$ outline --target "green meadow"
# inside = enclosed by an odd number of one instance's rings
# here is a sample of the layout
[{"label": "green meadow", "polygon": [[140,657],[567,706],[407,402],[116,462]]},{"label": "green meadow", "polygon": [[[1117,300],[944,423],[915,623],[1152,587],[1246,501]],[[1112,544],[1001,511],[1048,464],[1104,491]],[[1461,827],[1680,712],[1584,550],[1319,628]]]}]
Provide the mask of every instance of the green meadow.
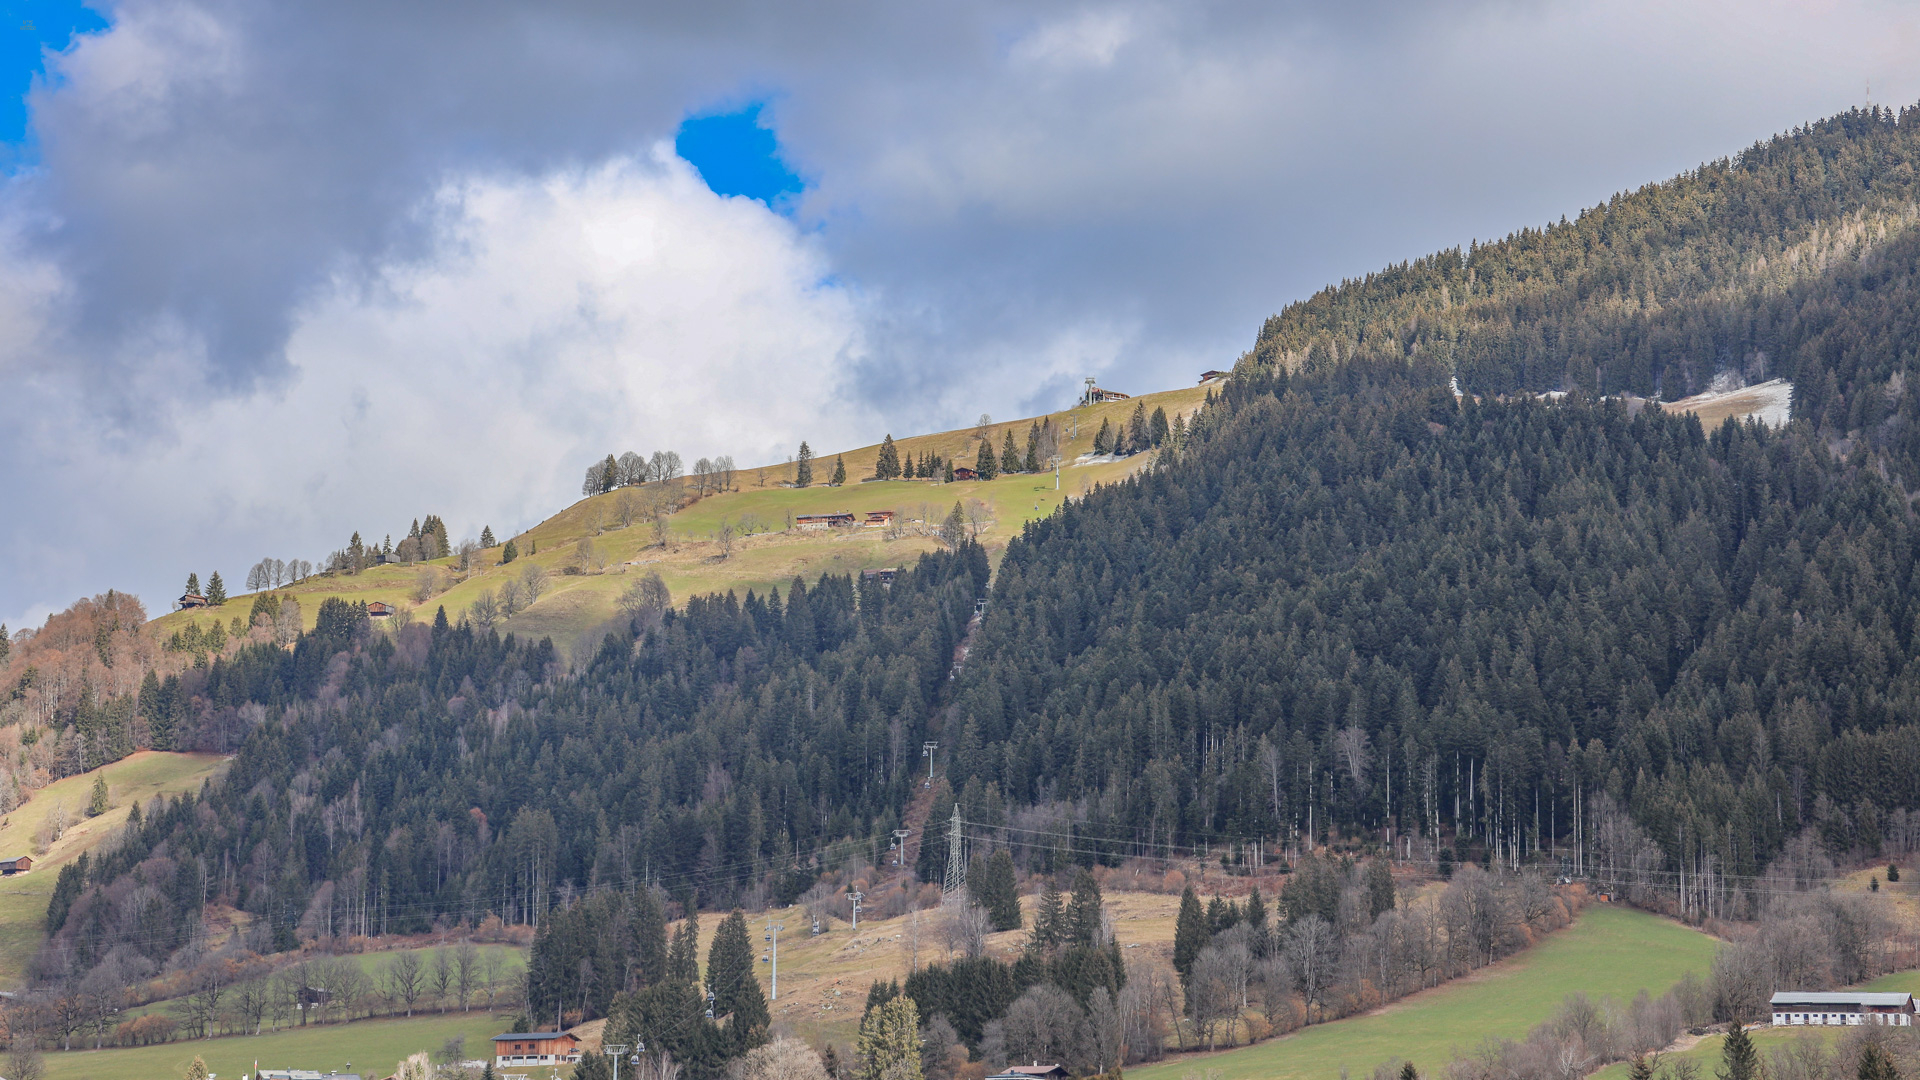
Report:
[{"label": "green meadow", "polygon": [[1397,1057],[1412,1060],[1423,1075],[1436,1075],[1457,1050],[1465,1052],[1488,1036],[1518,1038],[1552,1013],[1565,996],[1575,991],[1627,1001],[1641,989],[1660,994],[1690,970],[1705,976],[1717,945],[1715,939],[1662,918],[1622,907],[1600,904],[1589,907],[1571,927],[1550,935],[1534,947],[1473,975],[1415,995],[1366,1015],[1314,1026],[1252,1046],[1127,1071],[1133,1080],[1178,1080],[1188,1072],[1228,1080],[1330,1080],[1343,1074],[1362,1078],[1381,1062]]}]

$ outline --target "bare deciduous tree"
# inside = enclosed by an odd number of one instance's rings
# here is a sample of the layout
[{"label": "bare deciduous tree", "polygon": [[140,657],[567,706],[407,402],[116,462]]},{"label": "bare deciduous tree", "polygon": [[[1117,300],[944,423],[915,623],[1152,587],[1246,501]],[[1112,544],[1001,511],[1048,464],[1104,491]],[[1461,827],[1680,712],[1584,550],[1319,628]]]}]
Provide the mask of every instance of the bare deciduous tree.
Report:
[{"label": "bare deciduous tree", "polygon": [[423,976],[418,952],[405,949],[390,956],[382,970],[382,991],[391,1003],[396,1003],[404,1008],[406,1016],[410,1016],[423,988]]},{"label": "bare deciduous tree", "polygon": [[524,589],[519,581],[510,578],[502,583],[498,591],[498,598],[500,610],[503,617],[510,618],[524,607]]},{"label": "bare deciduous tree", "polygon": [[526,606],[532,606],[547,589],[550,576],[545,568],[537,564],[529,564],[521,575],[521,582],[526,594]]},{"label": "bare deciduous tree", "polygon": [[493,590],[484,590],[470,606],[471,618],[476,627],[483,631],[491,629],[500,617],[500,606]]},{"label": "bare deciduous tree", "polygon": [[732,554],[736,538],[736,526],[728,519],[723,516],[715,533],[715,538],[720,550],[720,556],[723,560],[729,558]]}]

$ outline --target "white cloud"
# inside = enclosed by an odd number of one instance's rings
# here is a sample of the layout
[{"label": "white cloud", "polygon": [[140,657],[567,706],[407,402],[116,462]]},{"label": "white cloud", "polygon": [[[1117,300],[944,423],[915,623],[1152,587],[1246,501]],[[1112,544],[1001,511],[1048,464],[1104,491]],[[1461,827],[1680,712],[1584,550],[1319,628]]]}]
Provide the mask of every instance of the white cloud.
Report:
[{"label": "white cloud", "polygon": [[[587,462],[609,451],[678,449],[687,457],[731,452],[742,464],[779,459],[801,437],[824,443],[869,421],[844,385],[863,348],[857,300],[827,280],[827,267],[810,241],[760,203],[713,195],[685,163],[660,146],[648,157],[531,178],[478,177],[445,186],[423,210],[438,223],[430,257],[380,267],[368,285],[343,276],[297,314],[287,349],[290,374],[270,390],[178,406],[166,419],[167,436],[122,454],[105,445],[75,445],[73,457],[37,469],[40,494],[86,491],[86,499],[48,499],[31,525],[18,520],[11,540],[35,569],[49,560],[60,572],[9,600],[46,607],[75,578],[125,584],[127,566],[151,604],[188,571],[220,569],[232,580],[261,555],[316,558],[356,529],[379,536],[427,512],[441,513],[458,534],[527,526],[573,499]],[[72,400],[39,398],[14,397],[9,419],[51,407],[77,420]]]}]

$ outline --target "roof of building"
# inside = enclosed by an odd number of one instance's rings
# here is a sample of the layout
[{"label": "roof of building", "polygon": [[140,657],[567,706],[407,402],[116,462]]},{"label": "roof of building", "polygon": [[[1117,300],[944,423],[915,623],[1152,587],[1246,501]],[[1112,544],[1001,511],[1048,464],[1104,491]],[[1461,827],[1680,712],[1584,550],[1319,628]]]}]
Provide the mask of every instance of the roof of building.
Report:
[{"label": "roof of building", "polygon": [[554,1030],[519,1033],[508,1033],[494,1036],[492,1040],[496,1042],[501,1041],[539,1039],[553,1039],[563,1037],[578,1038],[569,1032]]},{"label": "roof of building", "polygon": [[1008,1077],[1043,1077],[1058,1072],[1066,1072],[1062,1065],[1056,1064],[1041,1065],[1037,1063],[1030,1066],[1011,1066],[997,1076]]},{"label": "roof of building", "polygon": [[1906,993],[1874,992],[1813,992],[1783,991],[1772,994],[1771,1003],[1776,1004],[1899,1006],[1909,1004],[1913,995]]}]

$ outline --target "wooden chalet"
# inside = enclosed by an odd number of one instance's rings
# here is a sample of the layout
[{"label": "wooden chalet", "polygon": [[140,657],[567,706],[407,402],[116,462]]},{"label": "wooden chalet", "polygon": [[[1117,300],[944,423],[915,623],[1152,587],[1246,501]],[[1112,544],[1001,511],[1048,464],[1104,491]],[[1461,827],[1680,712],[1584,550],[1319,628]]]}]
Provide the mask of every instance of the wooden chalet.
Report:
[{"label": "wooden chalet", "polygon": [[794,519],[794,527],[799,530],[824,530],[839,527],[851,527],[856,524],[855,515],[850,512],[797,515]]},{"label": "wooden chalet", "polygon": [[957,466],[953,468],[953,478],[957,481],[966,481],[977,480],[979,477],[978,473],[974,468]]},{"label": "wooden chalet", "polygon": [[208,606],[208,601],[203,595],[191,593],[185,593],[176,602],[176,610],[204,608]]},{"label": "wooden chalet", "polygon": [[396,609],[392,605],[378,601],[368,602],[367,611],[370,618],[388,618],[395,614]]},{"label": "wooden chalet", "polygon": [[896,511],[889,510],[867,511],[863,527],[869,528],[882,528],[891,525]]},{"label": "wooden chalet", "polygon": [[556,1065],[579,1062],[582,1056],[579,1038],[571,1033],[560,1031],[538,1031],[527,1033],[511,1033],[498,1035],[493,1038],[496,1068],[523,1066]]},{"label": "wooden chalet", "polygon": [[1201,373],[1197,383],[1204,384],[1215,380],[1229,378],[1232,372],[1211,369]]},{"label": "wooden chalet", "polygon": [[33,865],[33,856],[21,856],[13,859],[0,860],[0,876],[10,876],[30,872]]},{"label": "wooden chalet", "polygon": [[1846,991],[1840,992],[1783,991],[1773,994],[1771,1001],[1772,1023],[1777,1026],[1855,1026],[1863,1025],[1913,1026],[1916,1011],[1913,995],[1907,993]]},{"label": "wooden chalet", "polygon": [[866,569],[861,571],[862,580],[876,581],[884,587],[890,587],[898,571],[897,567],[886,567],[888,568]]}]

